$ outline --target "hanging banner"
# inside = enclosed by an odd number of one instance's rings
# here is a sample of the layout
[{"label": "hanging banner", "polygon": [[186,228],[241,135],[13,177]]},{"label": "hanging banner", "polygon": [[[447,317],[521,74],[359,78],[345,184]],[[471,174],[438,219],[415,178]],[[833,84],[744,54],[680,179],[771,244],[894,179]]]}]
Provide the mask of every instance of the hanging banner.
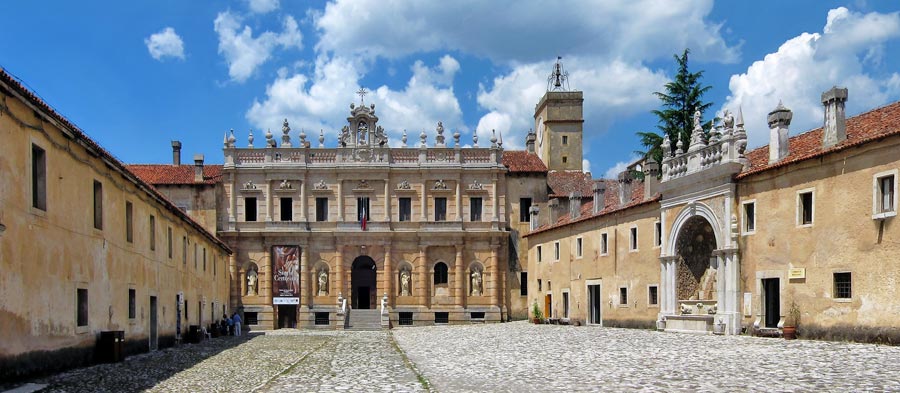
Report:
[{"label": "hanging banner", "polygon": [[299,304],[299,297],[300,291],[299,279],[300,273],[299,256],[300,250],[298,246],[273,246],[272,251],[272,259],[273,263],[272,272],[273,304]]}]

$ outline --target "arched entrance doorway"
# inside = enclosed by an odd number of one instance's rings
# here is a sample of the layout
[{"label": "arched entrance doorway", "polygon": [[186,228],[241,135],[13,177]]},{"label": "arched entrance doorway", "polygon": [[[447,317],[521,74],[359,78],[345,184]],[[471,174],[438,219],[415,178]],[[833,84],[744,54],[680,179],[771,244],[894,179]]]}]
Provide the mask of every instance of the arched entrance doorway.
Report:
[{"label": "arched entrance doorway", "polygon": [[352,262],[351,283],[351,307],[355,309],[373,309],[376,303],[375,299],[377,291],[377,273],[375,261],[371,258],[367,256],[359,256]]},{"label": "arched entrance doorway", "polygon": [[676,263],[676,295],[678,300],[702,300],[713,301],[717,300],[717,265],[713,252],[717,247],[715,234],[712,226],[708,220],[701,216],[694,216],[687,220],[681,228],[678,234],[675,246],[677,258]]}]

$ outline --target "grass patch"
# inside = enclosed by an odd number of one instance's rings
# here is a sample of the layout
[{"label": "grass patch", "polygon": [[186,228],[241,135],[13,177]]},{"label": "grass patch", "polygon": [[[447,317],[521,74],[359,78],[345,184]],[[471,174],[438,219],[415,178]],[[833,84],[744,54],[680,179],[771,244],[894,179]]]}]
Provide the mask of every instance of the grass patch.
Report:
[{"label": "grass patch", "polygon": [[426,392],[431,392],[433,391],[430,383],[424,375],[422,375],[412,362],[409,359],[405,352],[400,348],[398,344],[394,338],[392,331],[390,335],[391,344],[394,348],[401,356],[403,360],[407,367],[411,369]]}]

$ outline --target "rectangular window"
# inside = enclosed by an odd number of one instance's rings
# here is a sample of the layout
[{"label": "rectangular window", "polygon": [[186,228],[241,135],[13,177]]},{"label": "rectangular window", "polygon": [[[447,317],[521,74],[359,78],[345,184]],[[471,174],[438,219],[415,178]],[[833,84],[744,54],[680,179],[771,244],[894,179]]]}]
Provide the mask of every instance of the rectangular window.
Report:
[{"label": "rectangular window", "polygon": [[601,234],[600,245],[600,251],[601,255],[607,255],[608,253],[608,235],[607,233],[603,233]]},{"label": "rectangular window", "polygon": [[583,255],[583,238],[577,238],[576,241],[576,257],[581,258]]},{"label": "rectangular window", "polygon": [[125,241],[130,243],[134,243],[134,207],[131,202],[125,201]]},{"label": "rectangular window", "polygon": [[649,286],[648,291],[648,301],[649,305],[658,305],[658,287],[654,285],[653,286]]},{"label": "rectangular window", "polygon": [[411,312],[399,312],[398,320],[398,324],[402,326],[412,326],[413,324],[413,313]]},{"label": "rectangular window", "polygon": [[183,261],[183,265],[185,265],[186,266],[188,250],[188,240],[186,236],[183,236],[182,248],[183,254],[182,252]]},{"label": "rectangular window", "polygon": [[634,251],[638,249],[638,231],[637,227],[633,227],[631,228],[630,229],[630,241],[629,246],[631,251]]},{"label": "rectangular window", "polygon": [[564,292],[562,293],[563,297],[563,318],[568,318],[569,316],[569,294],[568,292]]},{"label": "rectangular window", "polygon": [[620,287],[619,290],[619,305],[623,305],[623,306],[628,304],[628,292],[626,287]]},{"label": "rectangular window", "polygon": [[167,242],[168,258],[171,259],[173,258],[173,237],[172,228],[168,226],[167,231]]},{"label": "rectangular window", "polygon": [[253,197],[244,198],[245,217],[245,221],[250,222],[257,221],[257,198]]},{"label": "rectangular window", "polygon": [[527,272],[520,272],[520,296],[527,296],[528,292],[528,277]]},{"label": "rectangular window", "polygon": [[[246,311],[244,313],[244,319],[245,319],[244,323],[248,325],[259,325],[259,313],[258,313]],[[327,315],[329,313],[325,313],[327,317]]]},{"label": "rectangular window", "polygon": [[543,280],[539,279],[537,281],[538,286],[538,290],[541,291],[542,291],[542,281]]},{"label": "rectangular window", "polygon": [[202,250],[202,263],[203,271],[206,272],[207,268],[206,254],[206,250],[205,246]]},{"label": "rectangular window", "polygon": [[564,145],[568,145],[568,136],[564,135],[562,137],[562,144]]},{"label": "rectangular window", "polygon": [[530,210],[532,203],[532,198],[520,198],[520,204],[519,202],[520,212],[520,222],[530,222]]},{"label": "rectangular window", "polygon": [[542,262],[542,246],[537,246],[536,249],[536,256],[537,262]]},{"label": "rectangular window", "polygon": [[554,261],[559,261],[560,257],[560,244],[558,241],[554,243]]},{"label": "rectangular window", "polygon": [[78,288],[76,293],[77,299],[76,321],[78,327],[87,326],[88,324],[88,290],[85,288]]},{"label": "rectangular window", "polygon": [[156,217],[154,217],[151,213],[150,218],[150,251],[156,251]]},{"label": "rectangular window", "polygon": [[448,324],[449,322],[449,312],[435,312],[435,319],[434,323],[437,324]]},{"label": "rectangular window", "polygon": [[46,212],[46,155],[44,150],[36,145],[32,145],[32,185],[32,206]]},{"label": "rectangular window", "polygon": [[567,156],[562,156],[562,163],[567,163]]},{"label": "rectangular window", "polygon": [[316,312],[315,315],[315,325],[328,325],[330,324],[329,319],[329,313],[327,312]]},{"label": "rectangular window", "polygon": [[370,206],[370,202],[369,197],[357,197],[357,221],[362,221],[365,215],[367,222],[371,216]]},{"label": "rectangular window", "polygon": [[807,192],[803,192],[798,195],[798,219],[800,225],[811,225],[813,222],[813,207],[814,209],[813,200],[813,194],[811,190]]},{"label": "rectangular window", "polygon": [[195,271],[198,267],[198,249],[199,247],[197,243],[195,241],[194,243],[193,258]]},{"label": "rectangular window", "polygon": [[402,197],[398,199],[398,204],[399,208],[398,217],[399,221],[404,222],[411,220],[411,198],[407,197]]},{"label": "rectangular window", "polygon": [[286,222],[292,221],[292,217],[293,213],[292,211],[293,203],[293,198],[280,198],[280,220]]},{"label": "rectangular window", "polygon": [[102,230],[103,228],[103,196],[102,183],[95,180],[93,183],[93,223],[95,229]]},{"label": "rectangular window", "polygon": [[316,197],[316,222],[323,222],[328,220],[328,197]]},{"label": "rectangular window", "polygon": [[839,299],[850,299],[852,296],[852,280],[850,272],[839,272],[834,274],[834,298]]},{"label": "rectangular window", "polygon": [[128,319],[136,319],[136,289],[128,289]]},{"label": "rectangular window", "polygon": [[751,233],[755,232],[755,202],[748,202],[743,204],[743,229],[745,233]]},{"label": "rectangular window", "polygon": [[444,197],[435,197],[434,200],[434,221],[446,221],[446,211],[447,199]]},{"label": "rectangular window", "polygon": [[470,221],[482,221],[482,197],[471,197],[470,200]]},{"label": "rectangular window", "polygon": [[656,221],[654,227],[654,245],[657,247],[661,246],[662,240],[662,229],[661,222]]},{"label": "rectangular window", "polygon": [[881,176],[876,175],[874,203],[875,203],[874,212],[877,215],[876,218],[882,218],[896,214],[896,208],[897,199],[896,190],[896,175],[890,173],[889,175]]}]

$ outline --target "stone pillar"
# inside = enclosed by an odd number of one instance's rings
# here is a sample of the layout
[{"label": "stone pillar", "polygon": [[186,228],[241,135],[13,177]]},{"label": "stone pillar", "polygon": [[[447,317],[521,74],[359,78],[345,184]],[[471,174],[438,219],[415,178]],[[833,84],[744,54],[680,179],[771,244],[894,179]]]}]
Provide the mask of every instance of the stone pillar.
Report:
[{"label": "stone pillar", "polygon": [[717,296],[716,298],[718,310],[717,314],[721,314],[727,311],[726,280],[726,261],[727,257],[724,253],[718,252],[714,252],[713,257],[716,261],[716,286]]},{"label": "stone pillar", "polygon": [[342,185],[343,181],[339,179],[337,183],[337,196],[336,194],[338,205],[338,213],[337,222],[344,222],[344,204],[343,187]]},{"label": "stone pillar", "polygon": [[677,275],[677,269],[676,258],[671,258],[668,262],[668,267],[667,271],[668,275],[667,279],[670,289],[670,295],[668,307],[671,314],[677,313],[677,283],[676,279]]},{"label": "stone pillar", "polygon": [[492,191],[491,195],[492,201],[492,206],[493,216],[492,221],[496,222],[500,221],[499,212],[498,186],[498,182],[495,174],[492,183]]},{"label": "stone pillar", "polygon": [[269,222],[273,221],[273,189],[274,189],[272,180],[266,180],[266,210],[265,215],[266,213],[265,221]]},{"label": "stone pillar", "polygon": [[307,222],[307,215],[308,211],[307,204],[306,183],[305,179],[301,182],[300,189],[300,208],[301,212],[300,219],[301,222]]},{"label": "stone pillar", "polygon": [[344,281],[343,272],[344,258],[343,253],[345,248],[339,244],[336,248],[334,283],[334,290],[337,292],[332,294],[335,295],[342,294],[346,297],[348,297],[348,294],[344,293]]},{"label": "stone pillar", "polygon": [[726,265],[726,303],[729,305],[727,311],[730,318],[725,322],[731,325],[725,327],[730,334],[740,334],[741,328],[742,313],[741,300],[742,290],[741,285],[739,256],[736,250],[731,250],[728,254]]},{"label": "stone pillar", "polygon": [[241,297],[240,291],[240,286],[238,277],[239,273],[236,261],[236,254],[232,254],[228,256],[228,271],[230,278],[230,283],[237,283],[231,285],[230,292],[230,296],[229,309],[235,309],[238,302],[237,301]]},{"label": "stone pillar", "polygon": [[231,182],[228,187],[230,193],[229,204],[229,213],[228,218],[229,222],[236,222],[236,199],[237,199],[235,183],[236,178],[233,174],[231,177]]},{"label": "stone pillar", "polygon": [[392,248],[390,244],[386,244],[385,247],[384,266],[383,273],[384,284],[383,285],[384,291],[388,297],[388,307],[392,307],[394,295],[393,286],[393,281],[394,273],[393,275],[392,254]]},{"label": "stone pillar", "polygon": [[667,315],[667,311],[666,304],[669,294],[669,289],[668,284],[666,279],[667,275],[667,270],[668,266],[666,261],[663,256],[660,260],[660,276],[658,293],[659,299],[660,308],[657,321],[661,321],[663,316]]},{"label": "stone pillar", "polygon": [[420,221],[427,221],[427,198],[426,194],[427,186],[427,180],[423,180],[422,186],[421,199],[420,215],[421,217]]},{"label": "stone pillar", "polygon": [[461,193],[461,179],[456,182],[455,198],[456,202],[456,221],[463,221],[462,205],[461,198],[462,198]]},{"label": "stone pillar", "polygon": [[300,247],[300,308],[306,308],[311,303],[310,298],[311,293],[310,288],[312,281],[309,280],[308,251],[308,247]]},{"label": "stone pillar", "polygon": [[463,244],[456,244],[455,273],[456,286],[455,295],[457,299],[457,305],[462,308],[466,308],[466,286],[466,277],[467,275],[464,267],[463,256],[464,247]]},{"label": "stone pillar", "polygon": [[383,221],[390,222],[391,216],[391,210],[390,187],[390,183],[389,179],[384,179],[385,184],[384,187],[384,217]]},{"label": "stone pillar", "polygon": [[419,299],[419,304],[425,307],[429,307],[430,291],[427,284],[428,271],[427,266],[427,246],[420,246],[419,260],[417,269],[419,282],[417,294],[416,295]]},{"label": "stone pillar", "polygon": [[[498,250],[500,245],[491,245],[490,267],[491,275],[491,283],[493,286],[489,292],[490,305],[500,307],[499,300],[500,290],[501,286],[500,279]],[[487,288],[483,286],[482,290],[487,290]]]}]

